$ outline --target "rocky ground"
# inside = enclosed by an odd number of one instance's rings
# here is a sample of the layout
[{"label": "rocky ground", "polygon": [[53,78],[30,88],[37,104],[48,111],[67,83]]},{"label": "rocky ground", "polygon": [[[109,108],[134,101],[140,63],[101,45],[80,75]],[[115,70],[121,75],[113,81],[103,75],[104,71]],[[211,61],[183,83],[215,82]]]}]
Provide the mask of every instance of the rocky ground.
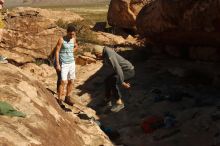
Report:
[{"label": "rocky ground", "polygon": [[[84,112],[89,117],[94,117],[104,126],[116,131],[120,134],[115,137],[110,137],[115,144],[127,146],[184,146],[186,145],[191,146],[198,145],[198,143],[203,146],[216,146],[220,144],[219,140],[219,108],[220,104],[219,95],[219,84],[218,75],[220,70],[217,69],[218,63],[195,62],[179,59],[174,60],[165,56],[156,56],[141,60],[130,57],[135,65],[136,73],[136,77],[131,81],[132,87],[129,91],[123,91],[126,108],[117,113],[106,112],[104,107],[100,106],[101,103],[104,96],[104,86],[103,81],[108,73],[106,69],[102,67],[102,63],[99,61],[81,66],[77,65],[77,78],[75,82],[75,87],[73,95],[73,100],[77,103],[76,107],[72,107],[73,113],[77,113],[80,109],[77,109],[86,106],[90,107],[96,111],[95,113],[89,110]],[[175,125],[168,127],[160,127],[151,133],[146,133],[141,126],[143,122],[149,117],[154,116],[162,117],[163,121],[168,113],[175,117],[176,122]],[[48,88],[55,92],[56,76],[54,70],[52,75],[50,75],[42,80]],[[208,72],[214,69],[212,68],[216,68],[215,72]],[[130,58],[127,54],[122,52],[122,54],[126,54],[125,57]],[[203,70],[207,70],[206,74]]]},{"label": "rocky ground", "polygon": [[[102,66],[102,62],[96,60],[90,52],[94,46],[93,42],[86,40],[79,43],[79,51],[76,55],[77,70],[77,77],[75,81],[75,86],[72,98],[75,104],[72,108],[66,105],[66,109],[61,109],[56,102],[56,72],[47,59],[56,43],[56,40],[66,31],[55,24],[53,13],[40,9],[26,8],[18,8],[13,11],[8,13],[5,17],[6,26],[2,33],[2,38],[0,41],[0,53],[8,57],[9,64],[0,64],[1,85],[0,96],[1,101],[6,101],[15,106],[16,109],[25,113],[28,116],[24,119],[1,116],[0,124],[0,145],[70,145],[106,146],[110,145],[137,146],[219,146],[220,127],[219,123],[220,115],[220,106],[219,93],[220,77],[219,62],[211,62],[219,60],[217,48],[213,48],[196,46],[176,46],[159,44],[157,45],[148,44],[147,38],[145,38],[145,45],[136,37],[127,34],[119,36],[105,31],[92,31],[92,25],[82,29],[84,33],[81,37],[85,34],[93,33],[91,37],[103,45],[113,45],[117,46],[117,51],[135,65],[136,74],[135,78],[131,81],[132,89],[123,92],[125,104],[125,108],[117,113],[112,113],[100,105],[104,97],[104,85],[103,81],[108,74],[108,70]],[[146,129],[146,121],[153,117],[159,120]],[[81,18],[79,15],[66,12],[55,12],[59,16],[65,15],[74,16],[74,18]],[[138,3],[131,4],[135,13],[142,6],[135,8]],[[152,4],[165,4],[159,0]],[[125,4],[123,8],[127,10],[128,4]],[[112,6],[118,6],[113,3],[118,1],[112,1]],[[193,47],[187,51],[183,49]]]},{"label": "rocky ground", "polygon": [[[106,76],[107,72],[101,69],[97,72],[97,68],[101,68],[99,64],[93,64],[79,70],[81,73],[76,80],[85,81],[81,86],[76,86],[76,94],[82,93],[80,95],[75,98],[96,110],[102,124],[115,130],[118,130],[121,136],[113,140],[116,144],[122,144],[128,146],[183,146],[187,145],[192,146],[199,144],[205,146],[220,145],[219,138],[219,100],[219,87],[217,81],[214,77],[219,71],[203,73],[203,70],[213,70],[213,68],[217,68],[218,64],[198,62],[192,62],[184,60],[172,60],[168,58],[152,58],[142,62],[135,62],[136,72],[136,76],[132,83],[132,89],[128,92],[124,92],[124,99],[127,107],[118,113],[105,113],[99,105],[104,96],[103,80]],[[142,122],[150,116],[159,116],[164,118],[166,113],[170,113],[175,117],[177,121],[176,125],[168,128],[162,127],[149,134],[146,134],[141,127]],[[158,95],[154,93],[155,89],[160,90],[161,94],[159,96],[162,98],[158,100]],[[87,79],[89,75],[91,79]]]},{"label": "rocky ground", "polygon": [[[0,94],[1,98],[1,102],[6,102],[11,105],[17,110],[25,114],[26,116],[22,118],[20,117],[13,117],[2,114],[3,111],[1,106],[0,114],[1,112],[0,121],[0,145],[12,146],[43,145],[51,145],[55,146],[66,145],[86,145],[90,146],[101,145],[112,145],[107,136],[102,132],[97,124],[91,120],[89,121],[82,120],[76,115],[78,114],[86,112],[89,116],[93,116],[96,120],[97,118],[94,111],[82,105],[77,105],[77,111],[71,112],[66,112],[60,108],[55,99],[55,96],[46,88],[47,84],[41,79],[45,78],[45,80],[50,79],[46,76],[54,73],[46,74],[42,74],[38,71],[44,72],[44,70],[51,71],[49,66],[43,65],[39,67],[33,66],[31,72],[27,71],[28,66],[30,67],[31,65],[26,65],[23,70],[9,63],[5,64],[0,64],[1,68],[0,74],[1,76]],[[53,77],[54,81],[56,76]],[[53,86],[55,84],[49,84]]]}]

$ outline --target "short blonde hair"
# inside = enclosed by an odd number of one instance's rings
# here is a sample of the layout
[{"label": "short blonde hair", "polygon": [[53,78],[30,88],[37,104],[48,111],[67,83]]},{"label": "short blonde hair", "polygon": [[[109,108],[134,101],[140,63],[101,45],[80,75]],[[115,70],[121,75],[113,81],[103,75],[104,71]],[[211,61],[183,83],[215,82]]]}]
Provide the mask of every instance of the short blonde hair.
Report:
[{"label": "short blonde hair", "polygon": [[101,54],[103,52],[104,46],[96,45],[95,45],[93,49],[93,53],[96,54]]}]

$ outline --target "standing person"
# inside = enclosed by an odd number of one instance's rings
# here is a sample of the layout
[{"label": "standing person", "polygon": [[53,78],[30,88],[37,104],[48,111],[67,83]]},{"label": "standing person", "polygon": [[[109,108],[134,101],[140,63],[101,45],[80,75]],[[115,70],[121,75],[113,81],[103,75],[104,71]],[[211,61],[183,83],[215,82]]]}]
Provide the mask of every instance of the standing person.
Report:
[{"label": "standing person", "polygon": [[[59,87],[58,88],[58,102],[61,106],[62,105],[62,101],[64,98],[64,102],[72,106],[73,106],[74,103],[71,100],[71,94],[73,89],[73,85],[75,77],[75,67],[74,52],[78,49],[78,45],[76,43],[76,38],[75,27],[71,25],[69,25],[67,29],[67,33],[66,36],[62,37],[59,39],[57,44],[55,53],[56,69],[58,76],[58,81],[57,83]],[[66,94],[64,94],[65,88],[66,86]],[[65,97],[62,96],[66,95],[65,96]]]},{"label": "standing person", "polygon": [[135,72],[134,67],[129,61],[125,59],[114,51],[112,48],[106,47],[96,46],[94,49],[94,53],[98,59],[102,59],[104,60],[104,64],[109,64],[112,69],[113,69],[113,73],[106,78],[105,81],[105,102],[108,103],[112,101],[110,99],[113,95],[116,100],[116,105],[112,106],[111,111],[113,112],[117,112],[124,108],[124,103],[122,99],[121,91],[120,90],[120,86],[121,86],[127,89],[131,87],[129,83],[127,81],[135,76]]}]

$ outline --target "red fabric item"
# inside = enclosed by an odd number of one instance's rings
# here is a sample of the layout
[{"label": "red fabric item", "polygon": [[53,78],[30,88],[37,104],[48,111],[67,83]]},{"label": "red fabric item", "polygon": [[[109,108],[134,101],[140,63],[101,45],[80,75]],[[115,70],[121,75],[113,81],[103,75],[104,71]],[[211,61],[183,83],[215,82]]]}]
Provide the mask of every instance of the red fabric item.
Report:
[{"label": "red fabric item", "polygon": [[146,134],[154,132],[157,128],[158,127],[154,125],[160,125],[163,121],[163,119],[157,116],[151,116],[149,117],[145,120],[142,122],[141,126],[144,131]]}]

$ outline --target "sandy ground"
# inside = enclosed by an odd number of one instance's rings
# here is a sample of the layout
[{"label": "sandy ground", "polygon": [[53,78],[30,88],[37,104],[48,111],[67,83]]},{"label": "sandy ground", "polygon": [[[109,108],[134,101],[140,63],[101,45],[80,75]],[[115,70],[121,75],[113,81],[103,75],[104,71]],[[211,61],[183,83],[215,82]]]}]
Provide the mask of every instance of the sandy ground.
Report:
[{"label": "sandy ground", "polygon": [[[124,55],[132,61],[135,66],[136,74],[135,78],[131,82],[132,88],[128,91],[123,90],[123,99],[125,103],[125,108],[117,113],[110,112],[100,105],[104,97],[104,80],[109,73],[107,69],[102,66],[102,62],[93,63],[83,66],[77,66],[77,77],[75,81],[75,87],[72,98],[83,106],[87,106],[95,110],[97,118],[105,127],[118,132],[120,136],[112,138],[113,142],[118,145],[121,144],[124,146],[196,146],[216,146],[220,145],[219,137],[220,135],[220,102],[219,77],[220,71],[218,68],[219,64],[210,62],[200,62],[169,58],[162,56],[154,56],[140,60],[140,56],[132,57],[134,58]],[[144,120],[152,116],[158,116],[164,119],[167,112],[176,118],[176,125],[169,128],[161,127],[150,133],[145,133],[141,126]],[[56,80],[56,76],[54,73],[50,78],[46,79],[47,85],[51,90],[55,91]],[[155,91],[159,91],[161,96],[156,95]]]},{"label": "sandy ground", "polygon": [[[122,144],[128,146],[194,146],[199,144],[203,146],[215,145],[220,144],[216,139],[218,139],[220,124],[219,120],[213,120],[212,114],[219,113],[218,109],[220,104],[219,99],[219,87],[214,79],[212,79],[213,75],[208,73],[202,73],[201,71],[217,68],[218,64],[186,61],[184,60],[176,60],[160,57],[155,57],[147,60],[135,62],[136,73],[136,77],[131,81],[132,87],[129,91],[124,91],[125,110],[124,109],[117,113],[106,112],[104,108],[100,106],[104,96],[104,84],[103,82],[108,73],[106,69],[101,67],[102,63],[91,64],[86,66],[78,67],[77,78],[75,84],[74,98],[83,104],[92,108],[96,111],[101,123],[112,130],[116,130],[120,133],[120,137],[112,140],[117,144]],[[154,115],[164,118],[166,113],[169,113],[176,117],[177,122],[175,126],[170,128],[160,128],[149,134],[146,134],[140,126],[147,117]],[[155,89],[161,91],[161,96],[165,98],[160,101],[156,101],[156,94],[152,93]],[[220,71],[215,70],[215,74]]]}]

